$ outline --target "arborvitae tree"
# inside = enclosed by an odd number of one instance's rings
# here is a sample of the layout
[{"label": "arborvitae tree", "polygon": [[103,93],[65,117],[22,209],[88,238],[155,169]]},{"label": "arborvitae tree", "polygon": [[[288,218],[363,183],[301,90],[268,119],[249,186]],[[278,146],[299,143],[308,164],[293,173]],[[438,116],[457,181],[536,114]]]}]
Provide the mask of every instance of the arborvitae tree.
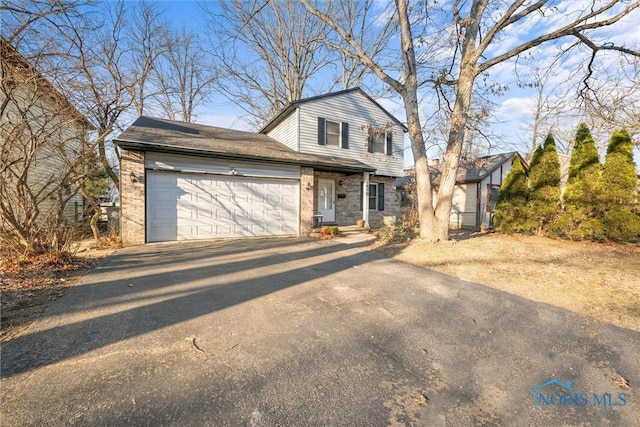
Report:
[{"label": "arborvitae tree", "polygon": [[528,190],[526,173],[518,155],[515,155],[512,161],[511,169],[501,186],[500,189],[493,219],[494,226],[497,231],[506,232],[516,232],[523,231],[524,225],[528,216],[526,209]]},{"label": "arborvitae tree", "polygon": [[569,167],[568,180],[563,197],[565,212],[554,226],[554,230],[562,235],[572,238],[600,240],[604,237],[601,217],[603,212],[599,209],[600,203],[600,185],[601,166],[596,145],[586,124],[582,123],[577,130]]},{"label": "arborvitae tree", "polygon": [[603,220],[604,228],[607,237],[614,240],[636,240],[640,235],[640,217],[634,212],[637,201],[636,186],[638,181],[633,154],[633,147],[630,136],[626,130],[620,130],[613,133],[609,143],[601,180],[602,192],[602,203],[606,210]]},{"label": "arborvitae tree", "polygon": [[542,148],[538,147],[532,158],[529,173],[529,191],[528,212],[529,219],[525,225],[525,228],[540,234],[559,216],[561,210],[560,197],[560,184],[561,178],[560,165],[553,136],[549,133]]}]

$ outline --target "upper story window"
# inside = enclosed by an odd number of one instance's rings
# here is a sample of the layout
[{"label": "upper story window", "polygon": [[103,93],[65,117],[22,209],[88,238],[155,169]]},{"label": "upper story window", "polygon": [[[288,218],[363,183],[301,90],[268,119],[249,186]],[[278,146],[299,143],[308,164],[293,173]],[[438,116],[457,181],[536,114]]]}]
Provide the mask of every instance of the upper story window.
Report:
[{"label": "upper story window", "polygon": [[326,141],[326,145],[330,145],[339,146],[340,144],[340,123],[327,120],[325,122],[325,127],[326,131],[325,135]]},{"label": "upper story window", "polygon": [[374,131],[369,131],[368,142],[368,153],[380,153],[388,155],[392,155],[392,130],[380,131]]},{"label": "upper story window", "polygon": [[349,149],[349,127],[347,122],[341,122],[331,121],[321,117],[318,117],[318,145],[328,145],[337,146],[345,149]]}]

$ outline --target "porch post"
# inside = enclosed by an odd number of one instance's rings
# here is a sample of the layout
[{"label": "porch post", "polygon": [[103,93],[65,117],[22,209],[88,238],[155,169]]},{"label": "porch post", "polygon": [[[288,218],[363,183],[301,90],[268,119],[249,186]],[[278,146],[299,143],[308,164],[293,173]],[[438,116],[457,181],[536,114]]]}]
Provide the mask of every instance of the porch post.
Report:
[{"label": "porch post", "polygon": [[363,219],[365,227],[369,227],[369,186],[370,172],[363,172],[363,189],[362,193],[363,201],[362,199],[363,213]]}]

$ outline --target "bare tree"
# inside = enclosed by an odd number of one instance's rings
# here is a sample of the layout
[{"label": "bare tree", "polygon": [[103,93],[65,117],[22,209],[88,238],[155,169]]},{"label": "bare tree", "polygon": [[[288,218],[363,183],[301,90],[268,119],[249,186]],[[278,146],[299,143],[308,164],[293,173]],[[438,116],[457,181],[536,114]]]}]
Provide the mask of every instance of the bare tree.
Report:
[{"label": "bare tree", "polygon": [[77,196],[88,169],[85,164],[87,148],[86,143],[87,130],[91,126],[81,114],[19,53],[3,37],[0,41],[2,63],[0,93],[0,175],[0,240],[9,247],[20,250],[26,254],[35,253],[45,250],[62,250],[69,241],[69,227],[64,227],[64,222],[73,223],[82,217],[82,198]]},{"label": "bare tree", "polygon": [[217,89],[250,115],[258,125],[269,119],[288,103],[302,97],[309,80],[328,64],[329,53],[322,42],[326,34],[326,25],[312,18],[298,2],[228,0],[218,3],[219,9],[207,11],[212,37],[212,55],[219,68]]},{"label": "bare tree", "polygon": [[[393,19],[390,19],[393,11],[389,11],[390,15],[386,17],[374,11],[375,2],[368,0],[361,2],[353,2],[346,0],[341,0],[330,5],[336,10],[333,14],[339,21],[339,25],[345,29],[372,57],[381,60],[395,27]],[[364,85],[367,78],[372,72],[361,62],[340,50],[334,50],[338,55],[338,66],[333,86],[339,85],[341,89],[347,89]]]},{"label": "bare tree", "polygon": [[[153,84],[153,75],[158,65],[160,59],[167,51],[171,36],[168,22],[164,21],[163,14],[156,3],[140,2],[136,7],[127,11],[124,19],[125,23],[123,31],[125,40],[121,49],[131,54],[122,57],[122,67],[127,70],[128,78],[134,83],[129,86],[130,93],[137,116],[145,114],[146,101],[162,94],[162,89]],[[126,10],[121,2],[119,9]]]},{"label": "bare tree", "polygon": [[169,39],[166,45],[166,49],[155,69],[154,79],[158,88],[157,101],[170,120],[179,120],[189,123],[193,120],[196,109],[207,101],[212,93],[216,78],[213,65],[209,61],[196,34],[184,30]]},{"label": "bare tree", "polygon": [[640,58],[635,57],[630,59],[625,58],[624,65],[612,69],[605,69],[600,78],[592,87],[593,91],[586,96],[582,105],[583,117],[580,119],[587,123],[596,139],[599,152],[603,154],[606,148],[607,142],[615,130],[626,129],[632,137],[632,141],[636,146],[640,146]]},{"label": "bare tree", "polygon": [[[402,97],[404,103],[415,166],[418,196],[418,211],[420,219],[420,236],[430,241],[447,240],[453,192],[470,115],[476,79],[498,65],[522,56],[539,46],[559,40],[575,39],[575,43],[568,48],[560,46],[561,53],[585,54],[587,63],[584,84],[587,89],[597,55],[604,51],[613,51],[627,55],[639,55],[636,51],[610,43],[598,43],[594,35],[594,30],[614,25],[638,8],[639,1],[594,1],[579,10],[570,10],[572,1],[563,3],[561,8],[550,0],[542,0],[527,3],[523,0],[501,3],[478,0],[467,1],[455,0],[452,4],[440,5],[436,2],[421,2],[412,7],[407,0],[395,0],[400,31],[399,63],[403,64],[399,78],[393,78],[392,70],[382,66],[330,14],[311,5],[308,0],[301,0],[306,8],[320,20],[331,27],[341,42],[332,44],[335,48],[360,61]],[[447,86],[453,89],[452,103],[444,165],[435,203],[433,199],[419,111],[418,88],[429,84],[436,92]],[[434,26],[440,26],[439,36],[453,31],[455,36],[448,67],[430,75],[422,76],[416,56],[415,39],[428,46],[430,37],[439,30]],[[412,31],[419,26],[415,23],[428,23],[425,37]],[[546,29],[539,31],[518,31],[526,24],[531,28]],[[504,44],[510,33],[520,36]],[[578,47],[586,47],[585,52],[579,52]]]},{"label": "bare tree", "polygon": [[144,3],[138,7],[132,6],[121,0],[117,2],[102,4],[100,11],[102,19],[101,26],[89,32],[77,26],[73,17],[68,17],[67,23],[68,29],[67,41],[75,53],[74,70],[74,79],[65,83],[66,93],[94,124],[96,129],[93,135],[92,145],[97,148],[101,165],[115,186],[119,188],[119,177],[116,169],[119,162],[118,151],[111,141],[112,135],[132,115],[142,115],[154,106],[148,105],[148,101],[159,95],[158,89],[153,81],[155,67],[161,55],[166,52],[166,45],[169,32],[164,30],[164,25],[161,20],[162,13],[152,5]]},{"label": "bare tree", "polygon": [[[371,71],[359,61],[336,50],[327,49],[324,41],[330,36],[328,24],[317,20],[297,1],[225,0],[207,11],[212,37],[212,53],[218,68],[218,90],[247,113],[253,123],[258,126],[270,119],[288,103],[313,94],[322,93],[338,87],[344,89],[367,84],[366,77]],[[325,3],[335,12],[331,14],[348,30],[349,34],[369,49],[372,56],[377,57],[382,54],[389,40],[394,24],[390,18],[375,22],[371,14],[377,2],[370,0],[360,2],[340,1]]]}]

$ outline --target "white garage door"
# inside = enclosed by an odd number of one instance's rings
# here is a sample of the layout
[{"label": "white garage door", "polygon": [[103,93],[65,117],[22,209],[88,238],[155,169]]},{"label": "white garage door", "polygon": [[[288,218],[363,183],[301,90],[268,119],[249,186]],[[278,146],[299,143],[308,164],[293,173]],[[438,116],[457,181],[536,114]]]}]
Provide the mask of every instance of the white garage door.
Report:
[{"label": "white garage door", "polygon": [[299,182],[294,180],[261,178],[233,177],[180,173],[147,171],[147,242],[237,237],[287,235],[298,234],[298,208]]}]

